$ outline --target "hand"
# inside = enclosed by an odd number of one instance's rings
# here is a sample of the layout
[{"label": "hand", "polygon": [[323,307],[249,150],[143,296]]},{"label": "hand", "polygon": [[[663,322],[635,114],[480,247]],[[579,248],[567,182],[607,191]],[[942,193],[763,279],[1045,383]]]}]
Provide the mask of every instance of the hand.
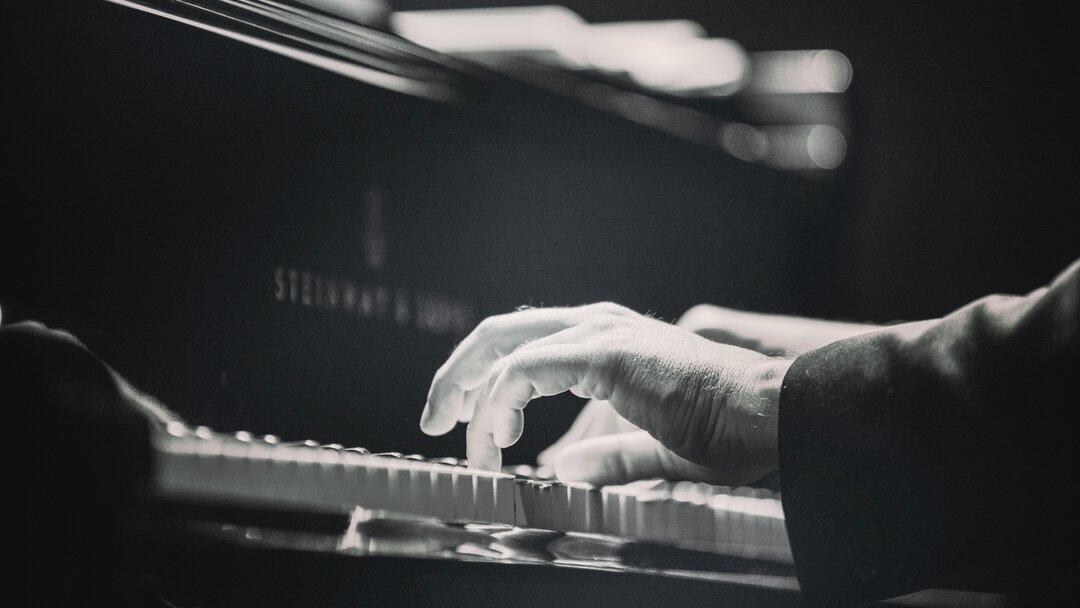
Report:
[{"label": "hand", "polygon": [[145,418],[154,425],[161,427],[181,420],[167,408],[152,397],[138,390],[123,377],[99,359],[74,335],[64,330],[49,327],[37,321],[22,321],[0,327],[0,370],[6,366],[18,369],[15,365],[5,363],[8,356],[29,370],[19,374],[25,382],[31,375],[39,381],[36,390],[51,395],[51,400],[40,394],[36,400],[70,404],[77,412],[90,413],[95,403],[105,410],[116,408],[113,412],[98,412],[106,416],[124,415],[121,412],[133,412]]},{"label": "hand", "polygon": [[781,382],[791,359],[771,358],[749,350],[715,343],[685,330],[616,305],[604,303],[572,308],[531,309],[485,319],[460,345],[435,375],[421,422],[424,432],[438,436],[451,430],[457,421],[468,421],[467,456],[473,467],[495,469],[501,465],[501,448],[514,444],[523,432],[523,409],[532,398],[569,391],[579,396],[608,401],[618,414],[643,431],[593,439],[588,453],[577,450],[555,464],[559,478],[608,483],[653,476],[705,480],[717,483],[744,484],[757,480],[776,468],[776,418]]},{"label": "hand", "polygon": [[[877,325],[829,321],[799,317],[747,312],[706,304],[700,304],[690,309],[674,324],[716,342],[738,346],[766,354],[795,356],[841,339],[878,329]],[[593,399],[587,403],[568,431],[555,442],[537,455],[539,465],[554,467],[564,451],[578,442],[591,438],[636,430],[638,429],[621,417],[609,403]]]}]

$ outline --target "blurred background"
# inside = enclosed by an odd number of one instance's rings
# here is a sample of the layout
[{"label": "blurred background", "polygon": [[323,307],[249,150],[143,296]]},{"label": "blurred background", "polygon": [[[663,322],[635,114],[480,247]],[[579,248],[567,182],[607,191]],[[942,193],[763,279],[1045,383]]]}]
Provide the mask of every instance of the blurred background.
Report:
[{"label": "blurred background", "polygon": [[[1078,254],[1075,226],[1075,51],[1067,38],[1065,9],[1009,4],[724,1],[574,2],[494,15],[457,11],[528,3],[399,1],[386,3],[101,2],[23,6],[4,22],[5,55],[10,69],[0,300],[4,323],[33,318],[72,331],[124,375],[199,425],[433,455],[461,455],[464,433],[428,439],[416,428],[431,374],[478,319],[523,305],[572,305],[610,299],[671,321],[699,302],[762,311],[881,323],[938,316],[988,292],[1022,293],[1043,285]],[[582,401],[560,396],[532,407],[524,439],[507,453],[507,462],[528,462],[569,425]],[[339,21],[344,5],[354,24]]]}]

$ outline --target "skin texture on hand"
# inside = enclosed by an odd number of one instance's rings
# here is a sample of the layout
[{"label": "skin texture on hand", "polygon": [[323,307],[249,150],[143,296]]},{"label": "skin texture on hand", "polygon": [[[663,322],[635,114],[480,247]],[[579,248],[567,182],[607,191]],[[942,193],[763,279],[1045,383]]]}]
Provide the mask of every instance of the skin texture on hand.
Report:
[{"label": "skin texture on hand", "polygon": [[[628,435],[617,440],[622,447],[624,457],[614,454],[608,457],[611,462],[603,463],[585,455],[607,454],[604,448],[614,450],[612,439],[595,443],[593,439],[622,433],[641,432],[638,428],[621,417],[609,402],[593,399],[586,404],[568,431],[555,442],[537,455],[539,465],[552,467],[563,477],[578,479],[607,478],[632,480],[650,476],[673,477],[681,475],[699,481],[712,481],[715,474],[709,469],[689,470],[693,463],[669,462],[661,457],[640,472],[633,470],[634,464],[641,468],[644,458],[625,455],[644,448],[644,441]],[[676,321],[675,325],[713,341],[754,350],[763,354],[795,356],[838,340],[879,329],[877,325],[823,320],[791,316],[753,313],[701,303],[690,309]],[[615,474],[623,467],[620,458],[631,468],[622,475]]]},{"label": "skin texture on hand", "polygon": [[776,417],[781,383],[791,358],[773,358],[745,349],[716,343],[683,329],[608,303],[569,308],[531,309],[485,319],[459,346],[435,375],[420,424],[426,434],[446,434],[458,421],[467,422],[467,456],[472,467],[496,469],[501,465],[501,448],[514,444],[523,432],[525,406],[535,397],[570,391],[579,396],[607,401],[620,416],[645,432],[601,438],[569,454],[577,456],[556,467],[562,478],[609,483],[626,478],[659,475],[734,484],[751,483],[776,467]]}]

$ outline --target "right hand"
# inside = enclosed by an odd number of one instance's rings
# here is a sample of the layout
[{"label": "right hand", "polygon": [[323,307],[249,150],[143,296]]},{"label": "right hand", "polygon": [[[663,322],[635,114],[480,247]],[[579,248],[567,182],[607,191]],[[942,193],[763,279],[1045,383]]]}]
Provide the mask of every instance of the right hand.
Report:
[{"label": "right hand", "polygon": [[[708,304],[699,304],[682,315],[675,325],[717,342],[754,350],[763,354],[796,356],[838,340],[879,329],[877,325],[829,321],[791,316],[752,313]],[[537,455],[537,464],[555,469],[560,456],[568,454],[567,449],[582,441],[593,438],[635,432],[640,430],[617,413],[608,401],[592,400],[588,401],[567,432]]]},{"label": "right hand", "polygon": [[644,430],[594,444],[571,460],[560,460],[555,472],[562,479],[608,484],[652,477],[690,479],[735,485],[755,481],[776,468],[776,412],[782,378],[791,358],[769,357],[749,350],[715,343],[689,331],[614,304],[602,303],[576,307],[525,310],[487,318],[465,338],[435,375],[421,422],[423,431],[434,436],[448,432],[460,421],[467,421],[467,456],[471,467],[497,470],[501,465],[501,449],[515,443],[523,431],[525,406],[534,398],[569,391],[583,397],[607,400],[620,415]]}]

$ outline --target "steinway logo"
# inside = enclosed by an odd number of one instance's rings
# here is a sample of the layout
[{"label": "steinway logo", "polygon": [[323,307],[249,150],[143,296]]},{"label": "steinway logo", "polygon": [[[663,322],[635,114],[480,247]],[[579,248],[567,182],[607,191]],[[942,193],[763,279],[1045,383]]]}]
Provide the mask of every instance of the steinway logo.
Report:
[{"label": "steinway logo", "polygon": [[358,316],[362,318],[388,322],[436,334],[466,335],[476,323],[476,312],[468,303],[429,291],[415,291],[382,283],[325,274],[301,268],[279,266],[274,269],[274,297],[278,302],[309,309],[321,313]]},{"label": "steinway logo", "polygon": [[[466,302],[428,291],[415,291],[377,281],[363,280],[351,277],[331,275],[304,268],[279,266],[274,269],[274,298],[281,303],[305,308],[322,313],[357,316],[367,319],[378,320],[437,334],[466,335],[476,323],[475,309]],[[384,195],[379,187],[371,186],[366,189],[361,198],[362,211],[359,243],[364,265],[368,271],[378,273],[384,269],[387,261],[388,245],[384,223]]]}]

